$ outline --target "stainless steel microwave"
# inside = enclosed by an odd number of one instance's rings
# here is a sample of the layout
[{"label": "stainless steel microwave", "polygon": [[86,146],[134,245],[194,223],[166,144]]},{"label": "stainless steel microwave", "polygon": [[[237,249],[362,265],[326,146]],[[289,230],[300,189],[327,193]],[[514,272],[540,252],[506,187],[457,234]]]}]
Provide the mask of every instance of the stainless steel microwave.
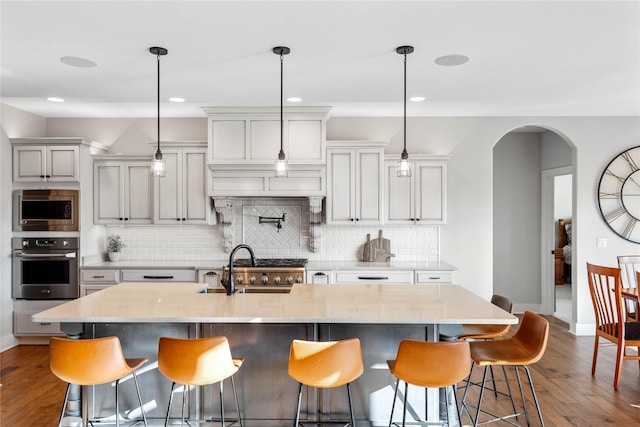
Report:
[{"label": "stainless steel microwave", "polygon": [[43,189],[39,190],[15,190],[13,203],[14,209],[14,231],[79,231],[79,190],[64,189]]}]

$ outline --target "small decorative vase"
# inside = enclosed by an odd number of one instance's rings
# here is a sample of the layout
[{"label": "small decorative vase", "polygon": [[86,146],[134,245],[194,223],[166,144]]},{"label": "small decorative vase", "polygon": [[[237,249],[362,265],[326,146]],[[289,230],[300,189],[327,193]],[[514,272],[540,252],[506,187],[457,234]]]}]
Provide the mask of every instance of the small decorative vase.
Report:
[{"label": "small decorative vase", "polygon": [[121,256],[122,255],[118,252],[110,252],[108,253],[109,257],[109,260],[113,262],[119,261]]}]

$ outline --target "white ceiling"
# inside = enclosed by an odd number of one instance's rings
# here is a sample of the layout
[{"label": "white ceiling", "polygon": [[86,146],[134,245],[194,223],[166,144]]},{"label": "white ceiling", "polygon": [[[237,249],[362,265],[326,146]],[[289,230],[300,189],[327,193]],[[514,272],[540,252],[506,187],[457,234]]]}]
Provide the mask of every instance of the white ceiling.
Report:
[{"label": "white ceiling", "polygon": [[[408,58],[408,96],[423,95],[427,101],[408,104],[408,116],[601,115],[640,115],[640,2],[628,1],[242,1],[0,1],[0,102],[46,117],[156,117],[156,57],[147,51],[150,46],[164,46],[170,53],[161,58],[161,116],[166,117],[203,117],[202,106],[278,106],[280,102],[280,61],[271,48],[282,44],[292,49],[284,59],[284,94],[304,98],[300,105],[333,106],[333,116],[401,116],[403,96],[403,59],[394,49],[408,43],[416,49]],[[434,59],[449,54],[469,55],[470,61],[458,67],[436,66]],[[96,68],[74,68],[59,61],[62,56],[82,57],[98,63]],[[64,104],[45,101],[48,96],[64,97]],[[165,102],[171,96],[186,98],[183,104]]]}]

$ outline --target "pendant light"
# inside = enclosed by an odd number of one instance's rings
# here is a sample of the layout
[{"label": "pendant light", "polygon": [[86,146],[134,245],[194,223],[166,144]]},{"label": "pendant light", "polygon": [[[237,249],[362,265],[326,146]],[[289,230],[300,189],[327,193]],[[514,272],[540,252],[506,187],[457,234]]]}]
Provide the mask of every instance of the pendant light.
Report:
[{"label": "pendant light", "polygon": [[407,97],[406,93],[407,83],[407,75],[406,71],[407,55],[413,52],[414,50],[413,46],[401,46],[396,49],[397,54],[404,55],[404,111],[403,115],[404,119],[403,123],[404,131],[403,129],[404,143],[403,150],[397,166],[397,177],[411,177],[411,166],[406,148],[406,119],[407,115],[406,113]]},{"label": "pendant light", "polygon": [[290,53],[290,48],[282,46],[273,47],[273,53],[280,56],[280,122],[281,126],[280,133],[280,150],[276,162],[276,170],[275,177],[288,177],[287,162],[283,147],[284,122],[283,117],[283,56]]},{"label": "pendant light", "polygon": [[166,163],[160,150],[160,57],[165,55],[168,53],[167,49],[160,47],[150,47],[149,52],[157,56],[157,150],[152,161],[151,168],[152,176],[164,177],[166,173]]}]

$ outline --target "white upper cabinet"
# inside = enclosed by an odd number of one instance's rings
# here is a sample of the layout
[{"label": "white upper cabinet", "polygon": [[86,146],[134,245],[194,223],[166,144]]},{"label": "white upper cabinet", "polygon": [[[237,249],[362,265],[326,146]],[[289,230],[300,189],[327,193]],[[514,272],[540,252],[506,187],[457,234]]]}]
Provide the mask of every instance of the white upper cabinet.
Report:
[{"label": "white upper cabinet", "polygon": [[154,224],[208,224],[210,212],[210,200],[207,189],[207,168],[206,163],[207,147],[206,142],[196,144],[192,143],[181,145],[162,144],[161,150],[166,163],[166,177],[154,177]]},{"label": "white upper cabinet", "polygon": [[327,224],[374,225],[382,225],[383,213],[383,177],[384,147],[387,142],[357,141],[332,141],[327,143],[327,179],[326,218]]},{"label": "white upper cabinet", "polygon": [[209,169],[209,194],[213,197],[253,196],[258,197],[325,196],[326,192],[326,123],[330,111],[329,107],[284,107],[282,126],[282,147],[288,163],[288,177],[275,177],[275,161],[280,151],[281,135],[280,107],[270,107],[255,108],[251,107],[206,107],[202,108],[208,116],[208,150],[207,161]]},{"label": "white upper cabinet", "polygon": [[13,181],[17,183],[78,183],[80,179],[80,169],[79,160],[81,147],[98,152],[103,152],[105,148],[101,144],[87,141],[81,138],[19,138],[11,140],[13,148]]},{"label": "white upper cabinet", "polygon": [[[280,150],[281,136],[280,107],[253,108],[205,107],[204,110],[208,117],[209,164],[235,164],[248,165],[273,164]],[[285,107],[283,115],[283,149],[290,164],[324,163],[325,157],[326,123],[330,109],[321,107]]]},{"label": "white upper cabinet", "polygon": [[152,181],[150,168],[151,156],[130,156],[107,155],[94,157],[94,224],[152,224]]},{"label": "white upper cabinet", "polygon": [[397,161],[400,155],[387,155],[385,162],[385,224],[445,224],[447,219],[446,187],[446,169],[448,157],[440,156],[416,155],[409,155],[412,163],[412,173],[410,178],[397,176]]}]

